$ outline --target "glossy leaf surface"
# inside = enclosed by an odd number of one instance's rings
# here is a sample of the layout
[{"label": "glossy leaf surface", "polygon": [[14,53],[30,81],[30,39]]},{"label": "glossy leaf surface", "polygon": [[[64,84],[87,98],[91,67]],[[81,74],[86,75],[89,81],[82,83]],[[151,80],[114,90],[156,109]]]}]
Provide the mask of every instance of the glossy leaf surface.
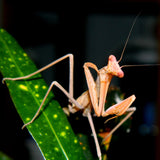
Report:
[{"label": "glossy leaf surface", "polygon": [[[30,133],[33,137],[38,145],[43,155],[46,160],[51,160],[55,159],[64,160],[64,159],[79,160],[85,159],[83,155],[82,150],[76,137],[72,130],[70,125],[58,102],[54,100],[54,96],[51,92],[48,97],[40,114],[33,123],[28,126],[27,127]],[[11,97],[18,112],[24,123],[29,122],[33,117],[40,105],[48,88],[48,87],[42,78],[40,74],[38,74],[26,80],[11,81],[7,80],[6,83],[8,87]],[[4,29],[0,29],[0,70],[4,78],[5,77],[19,77],[27,75],[37,70],[35,65],[28,56],[19,45],[12,36],[9,35]]]}]

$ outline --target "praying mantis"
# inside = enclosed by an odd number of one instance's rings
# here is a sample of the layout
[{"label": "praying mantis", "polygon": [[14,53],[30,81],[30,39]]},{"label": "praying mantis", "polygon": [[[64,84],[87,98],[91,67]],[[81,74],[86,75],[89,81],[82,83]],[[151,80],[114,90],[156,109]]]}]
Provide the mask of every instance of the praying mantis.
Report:
[{"label": "praying mantis", "polygon": [[[74,113],[80,110],[83,110],[83,115],[87,117],[89,121],[94,138],[97,151],[97,155],[99,159],[100,160],[102,156],[96,133],[92,119],[91,112],[92,109],[94,109],[95,115],[98,117],[103,116],[101,117],[106,117],[110,115],[113,115],[113,117],[109,118],[106,122],[112,119],[122,115],[127,112],[128,113],[125,118],[114,127],[107,136],[107,137],[104,138],[102,142],[104,141],[118,129],[135,111],[137,109],[134,107],[130,107],[131,105],[135,100],[135,95],[132,95],[119,103],[112,106],[106,110],[104,106],[105,104],[106,99],[109,86],[111,81],[114,76],[116,76],[123,79],[124,73],[121,68],[125,66],[120,66],[119,64],[122,58],[131,32],[135,21],[134,22],[128,36],[123,50],[120,59],[117,61],[116,57],[114,55],[110,55],[108,59],[108,64],[99,70],[96,65],[90,62],[86,62],[83,66],[87,84],[88,86],[88,90],[84,92],[76,99],[74,98],[73,91],[73,80],[74,62],[74,58],[73,54],[68,54],[54,61],[38,70],[37,71],[25,76],[21,77],[17,77],[13,78],[9,77],[3,78],[3,83],[7,80],[15,81],[18,80],[22,80],[27,79],[47,69],[64,60],[68,58],[69,60],[69,66],[70,70],[69,75],[69,91],[65,90],[62,85],[56,81],[53,81],[49,87],[39,108],[33,117],[31,121],[25,124],[24,124],[22,128],[24,128],[28,125],[34,122],[35,119],[37,118],[48,95],[54,86],[58,88],[67,96],[69,100],[68,109],[64,109],[65,113],[69,112]],[[97,77],[96,82],[94,79],[90,70],[90,68],[96,71],[97,75]]]}]

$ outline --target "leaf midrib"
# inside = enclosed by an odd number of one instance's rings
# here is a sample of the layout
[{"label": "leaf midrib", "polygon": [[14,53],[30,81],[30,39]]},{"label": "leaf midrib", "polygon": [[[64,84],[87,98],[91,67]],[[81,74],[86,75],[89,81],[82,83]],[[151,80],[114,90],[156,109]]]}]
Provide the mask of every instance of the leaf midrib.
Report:
[{"label": "leaf midrib", "polygon": [[[62,151],[62,152],[67,160],[69,160],[69,159],[65,151],[65,149],[64,149],[62,144],[52,125],[45,112],[44,110],[42,113],[44,116],[49,125],[52,132],[54,136],[55,136],[58,143]],[[3,42],[5,46],[8,50],[9,51],[9,55],[12,59],[15,65],[15,66],[17,69],[20,75],[24,76],[24,75],[20,68],[19,68],[17,63],[12,55],[12,54],[7,44],[6,45],[6,41],[4,41],[1,37],[1,39]],[[38,106],[40,106],[39,102],[35,96],[33,94],[32,89],[29,84],[25,81],[26,86],[29,88],[29,91],[34,98],[34,99]]]}]

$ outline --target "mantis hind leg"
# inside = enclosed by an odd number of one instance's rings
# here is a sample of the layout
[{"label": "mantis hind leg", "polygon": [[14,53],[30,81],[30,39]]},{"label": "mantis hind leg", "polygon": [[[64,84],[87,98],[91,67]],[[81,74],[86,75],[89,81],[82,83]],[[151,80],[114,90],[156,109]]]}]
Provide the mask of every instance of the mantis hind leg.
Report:
[{"label": "mantis hind leg", "polygon": [[71,94],[67,92],[58,82],[54,81],[53,81],[50,86],[44,97],[42,102],[39,108],[30,122],[27,123],[22,126],[22,129],[26,127],[26,126],[30,124],[36,119],[39,114],[46,99],[54,85],[60,89],[68,98],[68,99],[80,109],[83,109],[83,107],[79,105],[79,103],[70,95]]}]

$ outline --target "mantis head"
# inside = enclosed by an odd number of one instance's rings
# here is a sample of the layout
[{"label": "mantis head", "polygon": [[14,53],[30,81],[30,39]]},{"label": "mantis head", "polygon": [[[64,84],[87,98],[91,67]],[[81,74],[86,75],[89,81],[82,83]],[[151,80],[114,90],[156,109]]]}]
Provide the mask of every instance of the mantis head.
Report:
[{"label": "mantis head", "polygon": [[108,59],[108,63],[107,68],[108,73],[112,74],[114,76],[118,76],[116,77],[123,78],[124,77],[124,73],[119,65],[117,60],[115,56],[114,55],[110,55]]}]

